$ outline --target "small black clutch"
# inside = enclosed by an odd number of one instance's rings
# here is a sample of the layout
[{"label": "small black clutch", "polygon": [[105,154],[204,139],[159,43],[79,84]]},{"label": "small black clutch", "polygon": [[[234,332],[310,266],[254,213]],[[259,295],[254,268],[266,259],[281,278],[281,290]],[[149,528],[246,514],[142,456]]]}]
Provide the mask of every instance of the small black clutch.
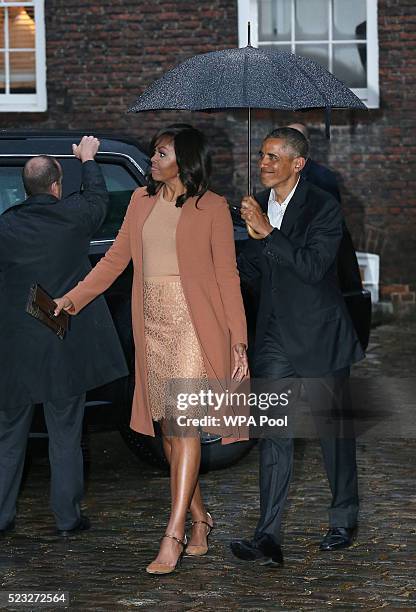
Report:
[{"label": "small black clutch", "polygon": [[56,307],[56,304],[50,296],[39,284],[36,283],[31,286],[26,307],[26,312],[41,322],[48,327],[63,341],[69,326],[69,314],[63,311],[57,316],[54,316],[54,311]]}]

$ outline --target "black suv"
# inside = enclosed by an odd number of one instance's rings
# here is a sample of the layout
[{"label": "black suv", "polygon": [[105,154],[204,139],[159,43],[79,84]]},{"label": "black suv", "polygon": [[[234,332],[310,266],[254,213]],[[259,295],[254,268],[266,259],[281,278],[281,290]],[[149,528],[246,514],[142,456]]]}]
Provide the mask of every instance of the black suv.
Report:
[{"label": "black suv", "polygon": [[[116,327],[130,368],[131,376],[89,392],[87,396],[86,426],[89,430],[118,427],[124,439],[132,451],[150,462],[166,466],[160,439],[138,434],[130,429],[129,425],[134,379],[133,341],[131,324],[130,301],[132,270],[130,265],[105,294]],[[22,168],[28,158],[40,154],[49,154],[57,158],[63,167],[63,196],[80,189],[81,177],[81,164],[72,154],[72,143],[77,143],[84,134],[79,132],[60,132],[54,131],[28,132],[11,131],[0,131],[0,213],[24,200],[25,196],[21,175]],[[96,159],[102,170],[110,198],[109,214],[90,244],[90,258],[93,266],[103,256],[112,243],[121,224],[132,193],[137,187],[145,185],[145,177],[149,164],[149,158],[137,141],[120,135],[95,133],[102,143]],[[202,439],[201,471],[224,467],[238,460],[253,446],[253,440],[230,445],[222,445],[219,437],[206,435]],[[361,342],[365,348],[368,342],[371,316],[371,302],[369,293],[356,286],[351,289],[343,286],[344,295]],[[256,296],[243,286],[243,296],[246,308],[250,338],[255,334]],[[247,236],[240,218],[234,214],[236,246],[237,253]],[[43,435],[45,430],[41,411],[36,411],[36,416],[32,430],[34,435]]]}]

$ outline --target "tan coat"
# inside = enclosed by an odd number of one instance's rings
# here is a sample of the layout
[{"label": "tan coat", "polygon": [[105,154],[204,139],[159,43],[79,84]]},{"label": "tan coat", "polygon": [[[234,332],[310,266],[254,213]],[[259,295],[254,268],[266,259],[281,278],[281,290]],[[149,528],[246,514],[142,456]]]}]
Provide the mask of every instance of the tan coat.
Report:
[{"label": "tan coat", "polygon": [[[231,347],[238,343],[247,344],[246,323],[235,256],[232,221],[225,199],[211,192],[206,192],[195,207],[196,198],[190,198],[184,203],[176,230],[176,245],[180,278],[192,321],[200,344],[208,379],[221,381],[222,385],[231,378]],[[134,192],[123,223],[113,245],[90,273],[76,287],[66,294],[74,304],[73,315],[78,312],[97,296],[105,291],[123,271],[132,258],[134,267],[132,294],[132,321],[135,346],[135,371],[136,381],[130,426],[134,431],[153,436],[154,432],[148,396],[144,344],[142,234],[142,228],[156,200],[156,196],[148,196],[145,188],[139,188]]]}]

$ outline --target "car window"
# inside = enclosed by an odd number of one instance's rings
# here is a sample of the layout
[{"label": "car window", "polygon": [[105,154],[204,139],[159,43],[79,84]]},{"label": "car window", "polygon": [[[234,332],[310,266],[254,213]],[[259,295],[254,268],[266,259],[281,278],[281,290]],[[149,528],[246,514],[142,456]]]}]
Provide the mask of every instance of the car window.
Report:
[{"label": "car window", "polygon": [[21,179],[22,166],[2,166],[0,169],[0,215],[9,208],[24,201],[25,199],[25,195],[22,178]]},{"label": "car window", "polygon": [[106,185],[110,198],[110,203],[109,212],[103,224],[94,236],[93,240],[106,239],[113,239],[121,225],[133,191],[140,185],[126,167],[112,163],[99,163],[103,173]]}]

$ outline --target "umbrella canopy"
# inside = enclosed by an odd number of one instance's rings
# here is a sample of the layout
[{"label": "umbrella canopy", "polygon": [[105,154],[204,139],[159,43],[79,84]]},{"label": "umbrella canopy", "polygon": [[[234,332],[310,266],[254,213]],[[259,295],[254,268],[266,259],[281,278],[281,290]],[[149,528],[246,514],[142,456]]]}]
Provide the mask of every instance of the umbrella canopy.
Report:
[{"label": "umbrella canopy", "polygon": [[156,81],[140,96],[129,110],[135,112],[166,109],[199,110],[219,110],[229,108],[261,108],[285,110],[297,110],[315,108],[348,108],[367,109],[360,99],[342,82],[313,60],[275,49],[260,49],[249,46],[242,48],[224,50],[193,56],[166,73]]},{"label": "umbrella canopy", "polygon": [[[329,139],[329,114],[331,108],[346,108],[367,109],[362,101],[344,84],[319,64],[310,59],[277,49],[258,49],[249,45],[245,47],[212,52],[191,57],[166,73],[149,87],[136,101],[129,111],[136,112],[155,110],[223,110],[233,108],[248,108],[248,137],[247,141],[248,183],[248,193],[251,194],[251,108],[259,108],[281,110],[297,110],[319,108],[326,108],[326,131]],[[248,228],[251,237],[257,237],[253,229]],[[247,25],[250,41],[250,24]]]}]

